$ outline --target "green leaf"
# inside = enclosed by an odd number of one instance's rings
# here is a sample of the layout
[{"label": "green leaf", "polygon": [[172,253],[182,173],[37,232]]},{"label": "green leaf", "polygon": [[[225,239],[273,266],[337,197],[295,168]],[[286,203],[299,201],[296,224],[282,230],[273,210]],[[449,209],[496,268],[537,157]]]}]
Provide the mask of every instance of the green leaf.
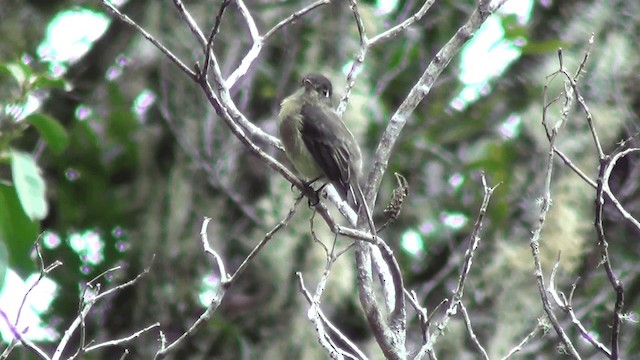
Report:
[{"label": "green leaf", "polygon": [[[30,258],[30,250],[38,236],[39,232],[39,226],[38,222],[30,220],[24,212],[18,198],[15,187],[13,186],[0,183],[0,245],[6,248],[8,255],[8,261],[10,266],[22,274],[27,274],[35,269],[33,261]],[[0,267],[2,262],[0,259]]]},{"label": "green leaf", "polygon": [[29,154],[11,149],[11,167],[13,180],[20,203],[26,215],[32,220],[42,220],[47,214],[48,208],[45,195],[45,183],[42,177],[33,157]]},{"label": "green leaf", "polygon": [[69,137],[64,127],[55,119],[47,115],[40,113],[35,113],[26,117],[25,121],[29,123],[35,127],[54,153],[59,154],[69,145]]}]

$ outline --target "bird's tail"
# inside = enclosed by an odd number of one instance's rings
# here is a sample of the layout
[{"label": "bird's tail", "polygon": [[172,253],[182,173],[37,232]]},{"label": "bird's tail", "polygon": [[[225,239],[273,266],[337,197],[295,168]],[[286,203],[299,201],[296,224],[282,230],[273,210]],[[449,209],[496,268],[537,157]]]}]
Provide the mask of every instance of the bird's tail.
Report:
[{"label": "bird's tail", "polygon": [[352,181],[351,191],[355,201],[355,206],[353,206],[358,214],[360,206],[364,207],[370,229],[371,234],[375,239],[376,235],[376,229],[375,225],[373,221],[372,214],[368,206],[361,188],[357,181]]}]

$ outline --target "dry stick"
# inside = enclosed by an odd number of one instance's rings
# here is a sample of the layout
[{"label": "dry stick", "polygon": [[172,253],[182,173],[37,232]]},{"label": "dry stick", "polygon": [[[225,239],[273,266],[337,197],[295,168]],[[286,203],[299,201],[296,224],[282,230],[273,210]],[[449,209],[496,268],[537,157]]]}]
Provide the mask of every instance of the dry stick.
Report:
[{"label": "dry stick", "polygon": [[[78,326],[84,326],[84,319],[94,304],[103,298],[119,291],[123,289],[134,285],[144,276],[149,273],[150,268],[147,268],[133,279],[112,288],[102,293],[99,293],[89,299],[82,298],[80,302],[85,301],[84,305],[82,305],[77,316],[69,327],[65,331],[64,335],[57,347],[51,360],[56,360],[60,359],[64,350],[71,339],[72,336]],[[94,278],[90,283],[95,280]],[[159,324],[155,325],[159,327]],[[156,327],[153,326],[149,328]]]},{"label": "dry stick", "polygon": [[334,237],[331,249],[330,251],[317,236],[314,229],[314,224],[315,212],[310,219],[310,226],[311,232],[314,242],[319,243],[325,252],[326,259],[324,271],[316,287],[316,290],[313,296],[312,303],[308,313],[308,318],[317,317],[317,313],[320,303],[320,298],[326,287],[326,285],[332,267],[337,258],[335,253],[337,241],[337,234],[334,234]]},{"label": "dry stick", "polygon": [[20,342],[36,356],[41,359],[49,359],[48,355],[34,343],[23,337],[21,332],[18,328],[18,326],[22,311],[29,295],[33,290],[42,280],[45,276],[63,264],[58,260],[54,261],[51,265],[45,267],[39,244],[41,238],[39,235],[34,244],[38,260],[40,271],[38,277],[26,292],[22,299],[17,313],[15,323],[12,323],[6,314],[0,308],[0,314],[12,333],[14,339],[11,342],[0,357],[2,359],[7,358],[9,354],[15,347]]},{"label": "dry stick", "polygon": [[[0,360],[4,360],[7,359],[9,355],[18,344],[19,342],[19,338],[14,336],[10,343],[8,345],[0,355]],[[6,314],[0,309],[0,316],[2,316],[4,320],[10,324],[9,320]],[[11,325],[7,325],[12,333],[13,333],[17,332],[15,328]]]},{"label": "dry stick", "polygon": [[87,347],[84,352],[87,353],[91,351],[110,346],[118,346],[126,343],[137,338],[144,333],[161,325],[159,323],[155,323],[134,333],[129,336],[120,339],[116,339],[108,341],[91,346]]},{"label": "dry stick", "polygon": [[[584,57],[574,77],[571,77],[565,69],[561,67],[559,71],[566,77],[570,83],[572,90],[575,95],[580,106],[585,114],[595,145],[598,150],[599,158],[601,162],[605,160],[606,156],[604,154],[593,123],[593,119],[589,109],[577,86],[577,80],[584,68],[588,59],[591,47],[593,43],[594,34],[592,34],[589,40],[589,45]],[[640,222],[631,215],[620,203],[610,189],[607,181],[604,185],[604,190],[609,200],[612,201],[616,208],[625,219],[629,221],[640,231]],[[596,190],[598,186],[595,181],[589,179],[576,168],[575,169],[570,164],[570,167],[590,185]],[[637,133],[630,137],[632,138],[640,134]],[[560,58],[562,62],[561,51],[560,53]],[[622,149],[619,147],[616,152]],[[623,144],[627,141],[626,139]]]},{"label": "dry stick", "polygon": [[405,295],[416,312],[418,316],[418,320],[419,320],[422,331],[423,341],[425,344],[428,340],[428,326],[427,322],[428,318],[428,313],[426,308],[421,306],[417,298],[417,295],[414,290],[409,291],[405,289]]},{"label": "dry stick", "polygon": [[23,308],[29,295],[45,276],[55,269],[63,264],[61,261],[57,260],[50,265],[46,267],[44,266],[44,262],[39,245],[39,242],[42,236],[38,236],[34,244],[38,260],[40,266],[40,270],[38,279],[31,285],[23,297],[16,316],[15,325],[17,327],[20,319]]},{"label": "dry stick", "polygon": [[522,350],[523,346],[531,340],[543,326],[540,321],[538,323],[530,333],[515,347],[504,357],[503,356],[502,360],[506,360],[518,352]]},{"label": "dry stick", "polygon": [[[294,21],[300,17],[319,7],[330,3],[330,0],[320,0],[313,3],[297,12],[294,13],[287,18],[281,21],[268,31],[262,36],[255,36],[253,32],[252,33],[253,44],[252,47],[243,59],[238,67],[226,80],[226,85],[231,89],[243,75],[244,76],[251,65],[257,58],[265,42],[277,31],[286,25]],[[243,12],[241,10],[241,14],[245,19],[250,28],[255,25],[255,23],[250,15],[249,11]]]},{"label": "dry stick", "polygon": [[600,159],[603,159],[604,153],[596,131],[593,123],[593,119],[588,107],[580,93],[577,84],[577,80],[579,76],[582,72],[587,61],[589,57],[591,47],[594,41],[594,34],[592,33],[589,39],[589,44],[584,57],[574,77],[569,76],[562,64],[561,65],[560,71],[563,72],[568,79],[580,106],[583,110],[585,114],[587,121],[589,127]]},{"label": "dry stick", "polygon": [[367,199],[371,198],[372,203],[375,203],[376,192],[373,190],[379,188],[383,176],[387,167],[392,150],[410,116],[418,105],[430,91],[438,77],[461,48],[473,35],[480,27],[491,13],[488,8],[488,4],[481,2],[464,25],[456,31],[456,33],[438,52],[391,118],[387,127],[384,132],[374,157],[374,163],[364,190]]},{"label": "dry stick", "polygon": [[592,336],[586,329],[576,315],[573,309],[572,302],[573,295],[576,288],[576,283],[573,284],[569,299],[561,292],[556,290],[555,279],[560,262],[560,252],[550,274],[548,290],[552,298],[561,309],[570,316],[572,323],[577,327],[581,334],[581,336],[591,343],[594,347],[604,353],[609,358],[611,357],[611,353],[609,349]]},{"label": "dry stick", "polygon": [[[352,359],[358,359],[339,347],[327,333],[325,329],[326,323],[324,316],[320,308],[320,298],[325,289],[332,266],[337,258],[335,255],[335,249],[337,241],[337,234],[335,234],[332,246],[330,250],[320,241],[315,232],[314,225],[315,211],[310,219],[310,224],[311,234],[314,241],[321,245],[325,253],[326,259],[325,268],[322,276],[316,287],[315,293],[311,296],[304,286],[302,275],[299,271],[296,274],[299,280],[300,291],[303,293],[310,303],[310,307],[307,313],[307,317],[314,324],[319,337],[320,344],[326,349],[332,358],[343,359],[345,355]],[[343,338],[347,338],[341,332],[334,327],[333,330]],[[351,347],[351,342],[346,343]]]},{"label": "dry stick", "polygon": [[[406,357],[405,341],[406,337],[406,317],[404,301],[404,287],[401,273],[395,258],[383,241],[384,247],[379,249],[382,262],[374,261],[374,266],[378,269],[378,273],[384,278],[389,274],[391,281],[383,281],[384,298],[389,306],[392,286],[395,296],[389,324],[384,320],[376,301],[376,296],[372,286],[372,277],[371,270],[373,249],[359,241],[356,245],[356,261],[358,269],[358,284],[360,301],[367,316],[369,323],[384,354],[389,358],[402,358]],[[362,66],[368,47],[368,39],[365,32],[364,25],[358,9],[356,0],[349,0],[350,6],[356,22],[360,40],[360,48],[347,77],[347,85],[337,110],[338,114],[342,115],[346,108],[351,90],[355,83],[355,78],[358,69]],[[363,226],[364,221],[369,218],[364,206],[359,209],[357,227]],[[367,207],[372,209],[376,199],[370,196],[365,198],[368,203]],[[373,256],[374,260],[379,256]]]},{"label": "dry stick", "polygon": [[[551,130],[550,147],[547,157],[547,165],[544,190],[544,194],[542,198],[542,204],[537,226],[530,240],[530,244],[534,261],[534,274],[536,278],[544,310],[559,337],[571,356],[580,360],[580,356],[570,340],[559,323],[551,307],[544,284],[544,280],[540,258],[540,240],[541,234],[551,203],[551,196],[550,192],[554,153],[553,149],[555,144],[555,140],[557,135],[558,127],[556,126]],[[543,119],[545,119],[546,113],[546,107],[543,110]]]},{"label": "dry stick", "polygon": [[609,188],[608,181],[617,161],[628,154],[640,150],[636,148],[631,148],[616,154],[613,158],[606,156],[600,160],[600,168],[597,181],[598,185],[597,190],[596,204],[595,225],[598,236],[598,246],[600,249],[602,260],[609,281],[616,294],[616,300],[614,308],[611,340],[611,359],[618,359],[619,355],[619,342],[622,313],[624,302],[624,290],[622,281],[618,278],[613,269],[610,260],[608,250],[608,243],[605,236],[602,219],[604,204],[604,197],[605,189]]},{"label": "dry stick", "polygon": [[166,345],[164,335],[161,333],[162,342],[161,346],[153,359],[164,359],[167,355],[178,347],[188,338],[195,333],[198,328],[210,319],[219,306],[227,291],[244,271],[250,262],[274,235],[281,229],[286,226],[293,216],[302,198],[299,198],[288,212],[287,216],[272,228],[245,259],[231,277],[227,273],[221,257],[209,244],[207,232],[207,228],[210,218],[205,218],[201,230],[201,240],[205,253],[211,255],[214,259],[220,275],[222,285],[217,288],[210,304],[191,327],[170,344]]},{"label": "dry stick", "polygon": [[84,286],[80,300],[78,312],[80,320],[80,333],[79,346],[75,353],[69,359],[74,359],[82,355],[86,352],[86,325],[85,320],[89,310],[92,305],[88,306],[86,314],[83,310],[86,304],[83,303],[88,296],[94,296],[100,293],[101,288],[101,284],[96,282],[101,278],[111,273],[121,269],[121,266],[115,266],[104,271],[93,278]]},{"label": "dry stick", "polygon": [[[622,216],[640,231],[640,222],[624,208],[617,198],[613,193],[610,188],[608,178],[606,182],[604,182],[604,189],[607,199],[611,201]],[[620,147],[614,151],[615,155],[610,159],[612,170],[616,162],[621,158],[625,156],[629,153],[634,151],[635,148],[629,149],[622,151],[622,147]],[[633,137],[640,135],[640,133],[637,133],[632,136]]]},{"label": "dry stick", "polygon": [[[600,249],[602,260],[609,281],[616,295],[616,301],[614,307],[611,340],[611,359],[617,359],[619,355],[619,344],[620,328],[622,313],[624,302],[624,290],[623,285],[613,270],[608,253],[608,243],[605,236],[602,221],[602,216],[604,205],[604,194],[607,194],[610,199],[615,199],[615,197],[610,190],[608,184],[610,175],[615,165],[615,161],[620,158],[633,151],[635,149],[629,149],[612,157],[604,154],[600,141],[593,123],[593,118],[588,107],[577,86],[577,79],[583,70],[588,59],[590,51],[589,51],[594,39],[594,34],[592,34],[589,40],[589,46],[575,76],[571,77],[563,66],[562,61],[562,53],[560,49],[559,53],[560,63],[560,72],[567,78],[579,105],[585,114],[590,131],[599,156],[600,162],[596,193],[597,193],[595,204],[596,209],[595,220],[595,225],[598,236],[598,245]],[[640,224],[629,214],[624,209],[616,199],[614,202],[617,208],[623,215],[627,214],[629,219],[640,229]]]},{"label": "dry stick", "polygon": [[[212,315],[219,306],[225,294],[226,290],[223,286],[218,286],[210,304],[195,322],[188,329],[169,345],[166,344],[166,339],[163,332],[160,332],[161,344],[160,348],[157,352],[154,357],[155,360],[164,359],[167,355],[178,347],[198,329],[203,324],[210,319]],[[207,236],[207,226],[211,219],[205,217],[201,229],[201,240],[205,253],[211,255],[216,262],[220,276],[221,282],[226,280],[228,276],[226,272],[224,264],[220,256],[210,247]]]},{"label": "dry stick", "polygon": [[405,20],[401,23],[375,36],[369,40],[368,45],[372,46],[390,39],[396,36],[405,30],[413,24],[421,19],[435,2],[435,0],[426,0],[420,9],[413,15]]},{"label": "dry stick", "polygon": [[627,155],[633,152],[638,151],[638,148],[631,148],[623,151],[619,151],[612,157],[608,160],[610,168],[608,172],[607,176],[603,184],[604,190],[609,199],[615,206],[623,217],[627,220],[639,230],[640,230],[640,222],[632,215],[622,206],[617,198],[612,192],[609,185],[609,179],[611,172],[615,166],[618,160]]},{"label": "dry stick", "polygon": [[362,19],[357,8],[357,4],[355,0],[350,0],[350,6],[355,18],[360,40],[360,47],[355,57],[347,76],[347,80],[343,96],[337,109],[338,115],[343,115],[348,103],[348,99],[360,69],[363,65],[366,54],[370,47],[396,36],[421,19],[427,12],[436,0],[426,0],[422,7],[413,15],[401,23],[377,35],[370,40],[366,35]]},{"label": "dry stick", "polygon": [[[340,356],[358,360],[367,360],[366,355],[346,336],[328,320],[322,311],[319,308],[314,317],[309,317],[316,327],[321,345],[327,349],[331,355],[339,358]],[[313,303],[313,297],[304,285],[304,281],[300,272],[296,272],[300,290],[311,306]],[[335,337],[346,349],[339,347],[332,338]],[[331,335],[324,329],[327,328],[331,331]]]},{"label": "dry stick", "polygon": [[473,257],[480,241],[480,233],[491,196],[499,184],[493,187],[487,186],[486,179],[482,173],[482,180],[484,195],[479,211],[478,215],[471,234],[468,248],[465,254],[465,258],[460,273],[458,283],[447,309],[442,319],[429,339],[421,348],[419,353],[416,359],[421,359],[428,352],[432,351],[436,343],[439,336],[443,334],[451,317],[456,314],[463,297],[464,287],[473,261]]},{"label": "dry stick", "polygon": [[343,95],[336,110],[339,115],[342,116],[347,107],[349,96],[353,87],[355,84],[355,80],[360,68],[363,66],[364,61],[369,45],[369,41],[366,34],[363,21],[358,9],[356,0],[349,0],[350,7],[355,19],[358,31],[360,42],[360,46],[358,51],[354,58],[352,65],[347,75],[346,84]]},{"label": "dry stick", "polygon": [[266,245],[269,240],[271,240],[276,233],[285,226],[286,226],[293,216],[296,210],[302,199],[300,196],[295,202],[293,206],[289,211],[286,217],[281,221],[271,230],[267,233],[261,241],[252,251],[247,257],[241,264],[233,275],[229,279],[224,285],[227,289],[242,273],[246,268],[251,260],[255,257],[262,247]]},{"label": "dry stick", "polygon": [[119,360],[123,360],[126,359],[127,355],[129,354],[129,350],[127,349],[125,349],[122,355],[119,359]]},{"label": "dry stick", "polygon": [[106,0],[101,0],[103,5],[115,15],[122,21],[136,29],[140,33],[166,56],[177,66],[186,74],[192,79],[196,79],[196,74],[190,69],[176,56],[169,50],[165,47],[150,34],[141,27],[127,16],[121,13],[110,1]]},{"label": "dry stick", "polygon": [[471,319],[470,321],[469,315],[466,308],[462,302],[458,303],[464,319],[465,324],[471,340],[478,350],[482,355],[484,359],[489,360],[489,357],[486,351],[480,343],[477,337],[472,328]]},{"label": "dry stick", "polygon": [[226,9],[231,2],[231,0],[223,0],[221,5],[217,17],[216,15],[215,23],[211,31],[207,42],[205,54],[205,59],[203,63],[203,70],[201,75],[207,75],[209,66],[210,63],[213,43],[217,34],[218,34],[224,13]]},{"label": "dry stick", "polygon": [[[590,47],[593,43],[593,33],[587,51],[574,77],[568,74],[563,62],[562,49],[558,49],[559,70],[546,78],[553,78],[562,73],[571,87],[565,87],[564,95],[565,101],[559,121],[550,131],[546,119],[547,108],[556,101],[547,102],[547,85],[545,85],[543,100],[543,112],[542,123],[546,131],[551,147],[547,166],[548,166],[545,195],[541,212],[540,225],[537,231],[541,229],[550,204],[550,177],[552,169],[553,153],[560,153],[555,147],[555,140],[559,128],[567,121],[569,112],[575,98],[584,111],[602,162],[603,160],[601,146],[594,128],[590,112],[577,87],[577,80],[588,59]],[[539,265],[539,233],[537,234],[538,238],[534,240],[536,233],[530,242],[534,253],[534,260],[536,264],[536,273],[544,307],[556,331],[565,345],[569,348],[573,357],[580,358],[571,343],[562,330],[550,308],[544,287],[541,269]],[[554,283],[555,267],[551,274],[550,293],[565,312],[572,307],[570,303],[564,304],[556,292]],[[594,183],[575,167],[569,166],[589,184]],[[571,309],[569,313],[574,323],[581,330],[581,324]],[[593,339],[592,343],[598,349],[608,354],[606,347],[600,345]],[[597,204],[603,193],[598,192]],[[563,156],[563,160],[568,164],[568,159]],[[605,168],[601,162],[601,171]],[[596,228],[598,214],[596,210]],[[599,181],[598,189],[602,188]]]}]

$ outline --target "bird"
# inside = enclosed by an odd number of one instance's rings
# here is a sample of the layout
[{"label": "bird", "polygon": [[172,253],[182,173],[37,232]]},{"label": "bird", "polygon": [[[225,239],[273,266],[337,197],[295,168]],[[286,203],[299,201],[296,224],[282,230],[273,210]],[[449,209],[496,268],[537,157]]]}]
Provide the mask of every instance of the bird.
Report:
[{"label": "bird", "polygon": [[333,87],[331,81],[322,74],[310,73],[302,77],[298,90],[282,101],[278,118],[278,127],[285,152],[295,169],[309,184],[324,178],[333,185],[342,198],[357,210],[361,206],[365,207],[372,234],[375,235],[375,228],[359,182],[362,174],[362,154],[356,139],[333,107]]}]

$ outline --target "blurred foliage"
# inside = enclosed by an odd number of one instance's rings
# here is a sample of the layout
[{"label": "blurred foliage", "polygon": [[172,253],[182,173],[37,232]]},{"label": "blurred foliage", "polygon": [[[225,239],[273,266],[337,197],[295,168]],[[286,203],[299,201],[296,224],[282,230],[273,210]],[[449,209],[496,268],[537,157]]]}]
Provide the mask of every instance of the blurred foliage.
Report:
[{"label": "blurred foliage", "polygon": [[0,262],[0,274],[4,274],[7,265],[11,266],[23,275],[35,270],[34,263],[30,259],[30,249],[37,237],[40,229],[39,222],[47,216],[48,210],[45,181],[33,155],[23,151],[19,142],[27,138],[32,142],[34,128],[40,138],[38,146],[48,146],[55,153],[61,154],[69,143],[65,129],[56,119],[41,112],[30,113],[29,106],[50,91],[56,89],[63,89],[66,85],[66,81],[54,77],[48,73],[42,64],[34,65],[28,56],[14,62],[0,64],[0,77],[4,85],[0,93],[2,97],[0,113],[0,178],[2,183],[0,227],[0,241],[9,255],[2,258],[10,260]]},{"label": "blurred foliage", "polygon": [[[61,289],[45,320],[62,333],[77,314],[79,293],[88,281],[117,265],[120,269],[98,279],[104,289],[129,280],[149,266],[152,271],[137,284],[96,305],[87,320],[86,339],[109,339],[125,336],[157,320],[169,342],[185,331],[202,312],[202,293],[215,282],[212,265],[202,251],[198,234],[203,216],[212,217],[208,242],[222,255],[229,270],[235,268],[270,228],[285,216],[296,196],[288,184],[249,154],[230,133],[197,88],[143,38],[116,20],[85,56],[67,65],[64,79],[50,74],[51,64],[35,55],[47,22],[62,11],[82,7],[107,14],[103,7],[71,1],[9,1],[0,14],[0,57],[0,280],[8,266],[25,276],[36,270],[31,248],[42,231],[61,237],[61,244],[44,248],[45,264],[59,259],[64,265],[51,274]],[[492,198],[464,298],[476,332],[493,359],[502,356],[531,330],[542,313],[531,269],[529,238],[537,217],[547,143],[540,125],[542,92],[547,76],[557,69],[557,47],[565,49],[565,65],[574,72],[590,33],[599,34],[581,84],[607,150],[637,129],[640,108],[638,38],[640,4],[618,1],[609,7],[595,1],[566,1],[535,4],[530,23],[511,15],[499,16],[505,40],[520,50],[521,56],[500,75],[488,80],[476,101],[460,106],[456,99],[465,86],[460,80],[460,56],[455,58],[407,123],[396,146],[378,198],[376,222],[384,221],[381,214],[395,186],[394,171],[405,175],[411,188],[400,217],[384,234],[402,266],[407,285],[430,311],[452,292],[483,194],[479,173],[485,172],[490,186],[500,184]],[[294,273],[301,270],[308,284],[315,284],[324,265],[324,254],[308,233],[310,212],[303,205],[289,225],[254,260],[212,319],[173,356],[177,358],[326,358],[305,315],[307,306],[298,291]],[[344,2],[335,2],[301,17],[272,36],[255,63],[231,91],[238,108],[255,124],[275,136],[275,118],[281,100],[294,89],[300,75],[310,71],[326,73],[339,93],[344,89],[344,71],[352,62],[360,43],[352,14]],[[474,1],[436,2],[426,16],[403,34],[369,50],[344,117],[360,141],[366,158],[370,158],[388,122],[430,60],[473,10]],[[555,164],[553,205],[542,240],[546,272],[560,251],[563,255],[557,284],[566,291],[580,277],[573,304],[593,333],[608,337],[612,295],[599,263],[592,224],[593,191],[559,162]],[[323,311],[374,358],[379,358],[358,303],[351,252],[335,264],[323,301]],[[170,4],[143,0],[127,2],[121,9],[189,64],[202,63],[201,49]],[[612,261],[628,286],[625,311],[640,312],[637,232],[609,207],[606,216]],[[252,44],[235,4],[228,9],[214,46],[224,76],[232,73]],[[572,111],[570,122],[561,132],[558,146],[593,178],[598,164],[583,115]],[[612,187],[635,217],[640,217],[638,157],[625,159],[612,178]],[[422,3],[402,0],[391,14],[377,14],[374,0],[359,3],[369,37],[409,17]],[[268,2],[246,1],[262,34],[308,1]],[[446,358],[473,358],[475,354],[463,326],[455,321],[440,348]],[[214,23],[219,1],[190,1],[187,7],[205,32]],[[97,235],[103,245],[102,258],[95,263],[74,249],[71,239]],[[158,348],[157,333],[149,333],[130,344],[131,358],[150,358]],[[522,358],[556,354],[556,336],[547,334],[523,350]],[[640,346],[637,327],[627,326],[622,342],[629,359]],[[421,343],[418,321],[411,317],[408,343],[412,351]],[[401,246],[408,233],[420,241],[420,251],[414,254]],[[118,347],[95,354],[95,358],[119,358],[124,350]],[[548,86],[552,99],[564,86],[559,81]],[[333,238],[316,222],[321,240],[328,242]],[[41,103],[35,112],[25,113],[29,100]],[[151,96],[145,108],[138,105],[141,94]],[[590,348],[581,348],[587,358],[599,358]],[[506,136],[503,127],[511,121],[515,132]],[[283,159],[277,150],[263,145],[266,152]],[[460,222],[455,227],[446,222],[454,214]],[[23,25],[24,19],[39,20],[32,26]],[[552,108],[549,116],[557,118],[560,110]]]}]

